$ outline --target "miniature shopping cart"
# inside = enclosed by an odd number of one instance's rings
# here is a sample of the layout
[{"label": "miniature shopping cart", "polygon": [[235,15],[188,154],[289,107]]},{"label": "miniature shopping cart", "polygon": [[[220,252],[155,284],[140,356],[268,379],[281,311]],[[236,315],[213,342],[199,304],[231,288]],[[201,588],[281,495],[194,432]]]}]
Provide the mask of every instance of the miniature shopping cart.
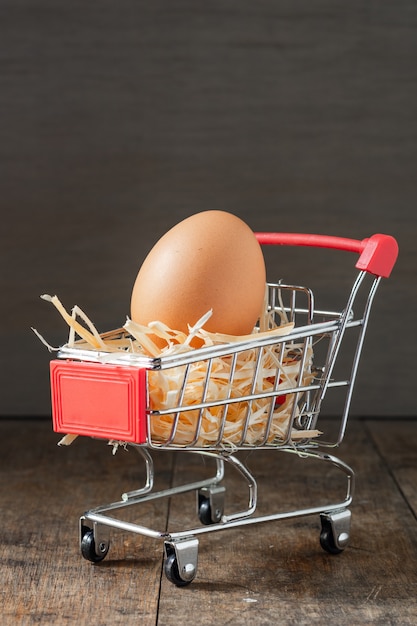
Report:
[{"label": "miniature shopping cart", "polygon": [[[321,520],[320,545],[331,554],[341,552],[349,543],[354,474],[350,467],[331,453],[344,437],[355,379],[372,303],[381,278],[389,276],[397,258],[398,245],[392,236],[377,234],[361,241],[329,236],[280,233],[256,233],[260,244],[304,246],[338,249],[358,254],[356,277],[343,310],[337,312],[317,309],[310,288],[280,283],[268,283],[267,311],[269,328],[232,343],[221,343],[153,358],[136,353],[108,352],[67,344],[60,348],[57,358],[51,361],[51,382],[53,427],[56,432],[93,437],[135,448],[144,460],[145,476],[143,487],[123,494],[120,500],[87,511],[80,517],[80,543],[82,556],[93,562],[102,561],[109,549],[110,527],[164,541],[164,574],[177,586],[187,585],[196,577],[199,537],[206,533],[301,516],[318,515]],[[342,499],[304,508],[257,514],[258,481],[242,459],[241,451],[272,450],[298,455],[300,459],[315,459],[341,471],[344,485]],[[197,507],[195,526],[184,530],[156,529],[121,518],[124,508],[195,491]],[[154,487],[154,454],[160,451],[181,451],[214,459],[215,469],[209,478],[157,491]],[[225,468],[233,466],[248,488],[248,504],[244,510],[225,512]],[[330,437],[320,429],[320,413],[324,399],[335,391],[341,399],[337,427]],[[159,387],[174,379],[178,384],[166,395],[169,399],[163,407],[156,402]],[[337,366],[345,347],[352,351],[342,372]],[[127,330],[120,329],[107,334],[108,339],[126,337]],[[213,380],[222,379],[221,392],[213,395]],[[245,388],[239,383],[244,369],[246,377]]]}]

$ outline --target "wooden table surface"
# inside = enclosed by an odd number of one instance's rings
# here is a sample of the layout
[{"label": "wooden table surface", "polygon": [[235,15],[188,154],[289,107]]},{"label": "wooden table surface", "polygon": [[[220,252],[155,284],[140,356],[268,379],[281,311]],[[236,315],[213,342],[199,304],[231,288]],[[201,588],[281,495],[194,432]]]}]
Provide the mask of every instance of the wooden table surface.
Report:
[{"label": "wooden table surface", "polygon": [[[59,436],[52,432],[49,419],[15,420],[1,419],[0,481],[2,524],[0,545],[2,624],[87,624],[96,625],[121,624],[164,625],[194,621],[199,624],[347,624],[415,624],[417,616],[417,491],[417,420],[389,420],[351,419],[338,455],[355,469],[357,482],[352,509],[352,533],[350,546],[340,555],[329,555],[319,545],[320,522],[317,515],[248,526],[200,536],[198,575],[188,587],[177,588],[163,575],[163,546],[160,541],[111,529],[111,547],[105,560],[93,565],[80,556],[78,541],[78,519],[86,509],[119,499],[123,491],[140,487],[145,473],[135,449],[119,449],[115,456],[105,442],[81,437],[66,449],[56,446]],[[341,486],[338,475],[325,464],[265,450],[247,455],[246,461],[259,482],[259,512],[274,513],[283,508],[325,503]],[[124,516],[159,530],[187,528],[187,524],[196,524],[194,493],[151,502],[125,510]],[[211,465],[197,456],[166,452],[155,456],[157,487],[210,475]],[[232,471],[226,473],[227,507],[234,508],[247,497],[240,480]]]}]

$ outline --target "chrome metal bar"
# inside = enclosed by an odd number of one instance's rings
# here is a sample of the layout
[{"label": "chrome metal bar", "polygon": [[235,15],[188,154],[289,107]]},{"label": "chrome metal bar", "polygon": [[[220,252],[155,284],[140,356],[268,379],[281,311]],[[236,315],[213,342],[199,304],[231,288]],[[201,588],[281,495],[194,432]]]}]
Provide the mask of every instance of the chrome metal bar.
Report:
[{"label": "chrome metal bar", "polygon": [[[203,386],[202,399],[203,404],[206,400],[209,387],[210,375],[211,373],[213,360],[209,359],[207,363],[207,368]],[[201,426],[203,419],[204,408],[200,408],[193,440],[190,443],[190,447],[196,444],[200,435]]]},{"label": "chrome metal bar", "polygon": [[[217,470],[215,475],[206,479],[173,487],[165,490],[134,496],[107,504],[96,507],[85,514],[87,518],[92,513],[100,513],[120,509],[131,505],[176,495],[189,492],[221,482],[224,477],[224,467],[223,458],[217,457],[213,454],[207,454],[207,456],[212,456],[216,461]],[[189,452],[195,452],[193,449]]]},{"label": "chrome metal bar", "polygon": [[[182,382],[181,387],[178,393],[178,406],[181,407],[182,403],[184,397],[191,365],[189,362],[185,367],[185,370]],[[174,441],[181,413],[177,410],[172,426],[171,433],[168,439],[168,444]],[[173,414],[176,411],[172,411]]]},{"label": "chrome metal bar", "polygon": [[[180,411],[183,412],[235,403],[246,402],[251,400],[272,398],[276,396],[293,394],[299,392],[299,393],[310,390],[321,389],[321,386],[318,382],[317,384],[303,385],[282,390],[278,392],[274,391],[266,392],[260,392],[256,394],[250,394],[234,398],[229,398],[191,405],[172,407],[174,408],[160,410],[153,413],[156,415],[169,415]],[[346,380],[341,381],[332,381],[328,383],[327,387],[334,387],[345,386],[350,381]],[[171,437],[169,441],[171,442]]]},{"label": "chrome metal bar", "polygon": [[[260,368],[263,352],[263,348],[261,347],[257,349],[255,367],[252,375],[251,392],[249,395],[255,398],[259,396],[256,392],[256,389]],[[246,439],[249,425],[253,402],[253,398],[246,401],[246,412],[245,417],[243,422],[243,426],[241,435],[240,444],[242,445]]]},{"label": "chrome metal bar", "polygon": [[352,366],[350,378],[350,382],[341,419],[341,422],[337,444],[340,444],[343,439],[345,433],[352,396],[360,359],[370,315],[371,309],[376,292],[381,281],[381,277],[376,277],[373,282],[369,292],[364,311],[363,318]]},{"label": "chrome metal bar", "polygon": [[[157,531],[145,526],[115,518],[111,516],[104,515],[100,512],[97,512],[92,510],[84,514],[84,518],[97,524],[111,527],[120,530],[134,533],[156,539],[168,539],[172,536],[164,531]],[[109,508],[104,510],[110,510]]]},{"label": "chrome metal bar", "polygon": [[[348,465],[336,457],[320,451],[303,451],[302,456],[313,458],[332,464],[343,472],[347,478],[346,496],[343,500],[336,502],[329,502],[324,505],[286,511],[272,514],[250,517],[250,513],[246,511],[223,517],[220,523],[207,526],[192,528],[177,532],[157,531],[145,526],[123,521],[101,514],[110,508],[99,507],[84,514],[85,519],[119,529],[147,536],[153,538],[160,538],[166,540],[178,540],[211,532],[215,532],[231,528],[235,528],[243,526],[311,515],[324,513],[330,511],[334,512],[345,509],[351,504],[354,490],[354,472]],[[174,489],[156,494],[145,496],[139,500],[142,502],[173,494]],[[301,453],[289,448],[284,451],[301,455]],[[235,464],[235,457],[227,457],[229,461],[233,458]],[[240,470],[239,463],[235,465]],[[194,483],[191,488],[196,488]],[[121,503],[122,507],[127,503]]]},{"label": "chrome metal bar", "polygon": [[121,497],[122,497],[122,501],[127,501],[130,499],[143,495],[152,491],[154,484],[154,466],[152,457],[149,451],[145,447],[137,445],[133,445],[134,449],[135,448],[145,461],[146,479],[144,487],[139,489],[123,493]]},{"label": "chrome metal bar", "polygon": [[244,517],[238,518],[237,514],[229,517],[223,516],[222,521],[218,524],[214,524],[207,527],[189,529],[185,531],[170,533],[171,539],[180,539],[183,537],[198,535],[223,530],[227,528],[234,528],[252,524],[268,522],[323,513],[330,511],[334,512],[345,509],[351,504],[354,490],[354,471],[350,466],[335,456],[321,451],[305,451],[302,453],[293,449],[289,448],[284,451],[323,461],[333,465],[344,473],[347,479],[346,495],[343,500],[336,502],[329,502],[320,506],[310,507],[266,515],[250,517]]},{"label": "chrome metal bar", "polygon": [[220,445],[223,438],[223,435],[226,423],[229,404],[231,400],[232,386],[237,364],[237,351],[232,356],[232,361],[230,369],[229,380],[226,398],[223,401],[224,406],[223,408],[216,445]]},{"label": "chrome metal bar", "polygon": [[249,497],[248,506],[246,510],[229,515],[222,515],[222,522],[227,523],[235,519],[246,518],[253,514],[256,509],[257,503],[257,484],[255,478],[242,462],[238,460],[236,456],[230,455],[225,457],[225,460],[232,464],[246,480],[249,491]]},{"label": "chrome metal bar", "polygon": [[342,341],[345,331],[348,326],[349,317],[353,308],[353,304],[360,287],[366,275],[366,272],[360,271],[357,277],[352,288],[347,304],[340,321],[339,331],[336,335],[332,351],[329,357],[328,367],[326,367],[326,374],[323,387],[321,394],[321,400],[324,399],[330,379]]}]

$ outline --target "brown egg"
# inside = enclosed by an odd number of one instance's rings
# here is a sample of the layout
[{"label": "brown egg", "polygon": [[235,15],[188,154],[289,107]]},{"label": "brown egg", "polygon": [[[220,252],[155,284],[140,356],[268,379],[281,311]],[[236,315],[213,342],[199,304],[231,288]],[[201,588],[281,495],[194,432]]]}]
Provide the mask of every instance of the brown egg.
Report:
[{"label": "brown egg", "polygon": [[207,331],[238,335],[251,333],[260,315],[264,297],[266,277],[265,263],[261,248],[253,232],[247,224],[235,215],[220,210],[211,210],[197,213],[175,225],[157,242],[148,255],[139,271],[133,288],[131,302],[131,320],[144,325],[157,320],[163,322],[172,329],[188,332],[188,325],[193,326],[207,311],[212,310],[212,315],[204,327]]}]

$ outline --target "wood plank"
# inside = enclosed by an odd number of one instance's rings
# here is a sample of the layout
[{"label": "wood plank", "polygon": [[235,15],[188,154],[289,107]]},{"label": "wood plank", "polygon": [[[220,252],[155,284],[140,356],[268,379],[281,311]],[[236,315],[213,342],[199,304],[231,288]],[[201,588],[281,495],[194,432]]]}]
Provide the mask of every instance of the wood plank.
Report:
[{"label": "wood plank", "polygon": [[383,423],[379,420],[366,420],[366,426],[377,446],[379,452],[392,473],[400,489],[417,518],[417,493],[416,489],[417,481],[417,420],[394,419]]},{"label": "wood plank", "polygon": [[[164,626],[196,614],[200,624],[226,623],[241,624],[291,623],[308,624],[328,622],[340,625],[387,623],[414,624],[416,614],[417,564],[416,522],[385,465],[361,423],[354,420],[349,424],[348,435],[340,450],[340,457],[352,465],[357,473],[356,495],[352,506],[353,520],[351,544],[342,555],[332,556],[322,551],[318,543],[319,525],[316,516],[226,531],[206,536],[200,541],[200,558],[198,576],[189,587],[178,589],[163,579],[158,624]],[[261,451],[250,458],[250,464],[258,470],[267,495],[260,506],[273,510],[278,502],[301,505],[306,496],[316,494],[324,487],[322,498],[335,488],[335,482],[322,463],[305,464],[303,459]],[[171,503],[170,516],[177,524],[184,513],[184,505]],[[227,487],[233,490],[237,481],[231,477]]]},{"label": "wood plank", "polygon": [[[192,619],[202,624],[224,623],[241,624],[291,623],[310,624],[330,622],[340,624],[414,624],[416,615],[417,561],[417,523],[395,472],[414,467],[416,424],[406,423],[404,430],[394,422],[371,423],[351,419],[339,456],[354,467],[358,476],[353,510],[352,542],[342,555],[332,556],[320,549],[318,515],[206,534],[200,538],[199,567],[196,579],[189,587],[178,589],[162,576],[162,542],[113,531],[111,549],[106,559],[95,567],[80,557],[78,546],[78,519],[83,510],[119,498],[121,491],[141,486],[144,471],[132,449],[112,456],[104,442],[79,438],[69,449],[58,449],[48,421],[0,421],[2,455],[0,459],[0,492],[3,512],[0,557],[3,566],[2,607],[3,624],[65,623],[124,624],[166,625]],[[323,464],[273,452],[250,453],[246,461],[258,477],[260,488],[259,513],[331,501],[340,494],[339,474]],[[143,521],[157,528],[164,526],[169,511],[169,527],[175,531],[197,524],[193,493],[142,505],[140,511],[124,511],[123,517]],[[211,474],[211,465],[197,456],[166,453],[155,456],[158,486],[168,486],[173,476],[177,482],[190,481]],[[245,503],[246,493],[238,476],[228,471],[226,478],[227,495],[226,506],[229,513]],[[394,434],[403,432],[404,442],[390,445]]]},{"label": "wood plank", "polygon": [[[50,421],[0,421],[2,448],[0,460],[0,495],[2,506],[2,529],[0,547],[0,561],[2,565],[2,624],[110,624],[140,623],[154,626],[158,607],[161,564],[161,546],[140,536],[128,535],[115,531],[111,536],[112,545],[105,561],[95,566],[81,557],[78,545],[78,518],[86,509],[119,499],[122,490],[142,487],[144,471],[134,450],[119,451],[114,457],[105,442],[80,437],[68,448],[57,448],[58,435],[51,433]],[[164,528],[168,503],[143,505],[142,514],[154,524]],[[170,459],[165,457],[165,466],[157,467],[160,483],[166,485],[170,479]]]}]

